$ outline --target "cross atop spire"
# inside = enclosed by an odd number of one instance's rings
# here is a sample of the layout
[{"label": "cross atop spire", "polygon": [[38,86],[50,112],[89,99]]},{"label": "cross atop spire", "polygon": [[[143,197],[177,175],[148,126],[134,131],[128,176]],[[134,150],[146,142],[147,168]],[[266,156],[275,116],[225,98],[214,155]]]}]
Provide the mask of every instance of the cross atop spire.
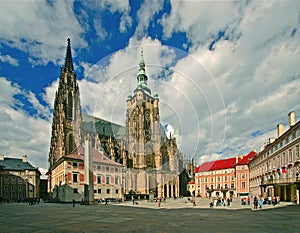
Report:
[{"label": "cross atop spire", "polygon": [[74,71],[72,59],[71,48],[70,42],[71,44],[70,38],[68,38],[67,41],[68,42],[67,47],[65,60],[64,69],[66,71]]}]

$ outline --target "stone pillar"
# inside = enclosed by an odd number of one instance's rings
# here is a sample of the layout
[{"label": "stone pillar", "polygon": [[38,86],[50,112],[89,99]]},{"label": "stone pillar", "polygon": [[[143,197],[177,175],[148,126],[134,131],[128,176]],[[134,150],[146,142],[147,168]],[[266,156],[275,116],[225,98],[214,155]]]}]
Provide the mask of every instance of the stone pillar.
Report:
[{"label": "stone pillar", "polygon": [[165,186],[166,184],[166,193],[167,191],[166,196],[169,198],[170,197],[169,192],[169,182],[166,182]]},{"label": "stone pillar", "polygon": [[150,174],[146,173],[146,194],[150,194],[149,189],[149,175]]},{"label": "stone pillar", "polygon": [[92,149],[92,145],[91,140],[89,134],[88,134],[85,139],[85,147],[84,164],[84,168],[85,174],[84,179],[85,177],[84,190],[84,204],[93,204],[95,203],[94,198],[94,190],[93,171],[93,164]]}]

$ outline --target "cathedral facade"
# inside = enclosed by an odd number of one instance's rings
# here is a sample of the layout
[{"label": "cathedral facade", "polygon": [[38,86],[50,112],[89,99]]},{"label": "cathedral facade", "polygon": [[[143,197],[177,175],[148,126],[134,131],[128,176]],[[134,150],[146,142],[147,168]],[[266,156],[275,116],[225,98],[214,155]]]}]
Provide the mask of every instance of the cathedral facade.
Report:
[{"label": "cathedral facade", "polygon": [[[126,118],[125,127],[93,116],[82,114],[81,110],[79,88],[73,66],[71,50],[70,39],[68,40],[65,63],[61,70],[58,89],[55,96],[51,142],[49,156],[48,186],[51,193],[57,192],[58,197],[58,191],[61,186],[67,187],[69,193],[75,190],[77,200],[83,195],[84,189],[78,183],[73,164],[83,164],[85,153],[75,156],[78,151],[87,151],[82,148],[87,138],[92,142],[93,171],[94,193],[101,197],[106,198],[111,197],[123,198],[134,195],[141,195],[149,197],[178,197],[180,193],[180,186],[179,175],[182,157],[177,147],[176,140],[172,135],[167,137],[160,122],[159,101],[157,92],[153,94],[147,83],[148,79],[146,73],[145,64],[142,51],[137,78],[137,86],[132,94],[129,94],[126,100]],[[98,171],[96,167],[106,167],[106,169]],[[79,175],[84,181],[84,171]],[[76,177],[77,184],[72,179]],[[98,160],[93,156],[98,156]]]}]

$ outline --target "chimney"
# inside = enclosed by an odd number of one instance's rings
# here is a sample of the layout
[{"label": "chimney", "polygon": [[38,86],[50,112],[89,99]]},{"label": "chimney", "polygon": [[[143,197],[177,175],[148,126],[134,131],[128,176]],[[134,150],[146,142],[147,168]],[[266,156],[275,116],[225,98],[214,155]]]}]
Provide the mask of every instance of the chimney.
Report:
[{"label": "chimney", "polygon": [[295,112],[293,111],[288,114],[289,118],[289,127],[293,126],[294,124],[295,126]]},{"label": "chimney", "polygon": [[22,162],[27,163],[27,155],[23,155],[22,158]]},{"label": "chimney", "polygon": [[269,139],[269,144],[273,143],[275,140],[275,139],[276,138],[272,137],[270,138]]},{"label": "chimney", "polygon": [[0,161],[3,160],[4,160],[4,155],[0,154]]},{"label": "chimney", "polygon": [[280,122],[277,126],[277,137],[279,138],[284,132],[284,125],[281,123]]}]

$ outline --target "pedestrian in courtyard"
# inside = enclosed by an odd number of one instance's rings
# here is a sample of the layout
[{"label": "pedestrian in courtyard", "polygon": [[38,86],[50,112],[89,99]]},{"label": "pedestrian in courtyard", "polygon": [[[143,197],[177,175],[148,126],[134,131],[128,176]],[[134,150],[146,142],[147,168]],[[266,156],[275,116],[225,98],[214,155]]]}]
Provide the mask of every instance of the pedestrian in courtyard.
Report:
[{"label": "pedestrian in courtyard", "polygon": [[106,197],[105,202],[105,206],[109,205],[108,204],[108,199]]},{"label": "pedestrian in courtyard", "polygon": [[254,205],[254,209],[257,209],[258,205],[258,199],[255,195],[253,203]]},{"label": "pedestrian in courtyard", "polygon": [[260,209],[262,209],[263,201],[263,199],[261,198],[259,198],[258,202]]},{"label": "pedestrian in courtyard", "polygon": [[72,204],[73,202],[73,207],[75,207],[75,200],[73,198]]},{"label": "pedestrian in courtyard", "polygon": [[230,206],[230,198],[227,198],[227,206]]}]

